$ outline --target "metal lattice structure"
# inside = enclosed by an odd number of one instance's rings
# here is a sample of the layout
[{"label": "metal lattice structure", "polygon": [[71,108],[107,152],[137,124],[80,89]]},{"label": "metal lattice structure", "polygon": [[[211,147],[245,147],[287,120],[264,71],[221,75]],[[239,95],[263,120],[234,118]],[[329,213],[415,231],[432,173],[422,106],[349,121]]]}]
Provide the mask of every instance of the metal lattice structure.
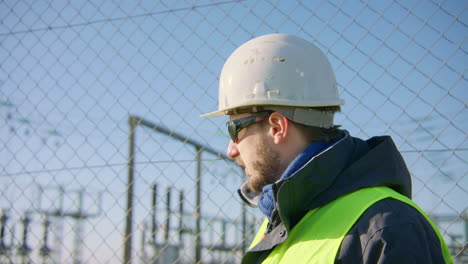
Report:
[{"label": "metal lattice structure", "polygon": [[268,0],[196,1],[9,1],[0,1],[0,210],[1,228],[0,263],[239,263],[262,216],[256,211],[244,208],[235,193],[244,176],[242,171],[223,155],[228,142],[223,119],[201,119],[198,115],[217,109],[218,77],[225,60],[239,45],[256,36],[277,32],[294,34],[311,41],[326,53],[335,71],[340,92],[346,103],[335,121],[353,135],[362,138],[385,134],[391,135],[405,158],[413,179],[413,198],[438,224],[451,249],[456,263],[466,263],[468,179],[467,42],[467,3],[455,0],[331,1]]}]

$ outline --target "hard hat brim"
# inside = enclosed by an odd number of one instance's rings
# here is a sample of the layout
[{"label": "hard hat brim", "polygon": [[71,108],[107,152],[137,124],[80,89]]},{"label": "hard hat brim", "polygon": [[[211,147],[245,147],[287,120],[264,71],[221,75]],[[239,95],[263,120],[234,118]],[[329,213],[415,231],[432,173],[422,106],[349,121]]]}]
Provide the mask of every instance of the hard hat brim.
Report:
[{"label": "hard hat brim", "polygon": [[201,115],[199,116],[203,118],[208,117],[217,117],[226,115],[226,111],[224,110],[220,110],[222,111],[216,111],[208,113]]},{"label": "hard hat brim", "polygon": [[216,111],[200,115],[201,118],[208,117],[217,117],[226,115],[233,110],[248,107],[252,107],[259,106],[257,107],[268,106],[272,106],[276,105],[277,106],[290,107],[294,108],[295,107],[303,107],[305,106],[313,108],[314,107],[335,106],[339,106],[344,104],[344,100],[338,99],[330,99],[332,100],[316,102],[312,101],[302,101],[280,100],[276,100],[277,104],[273,104],[268,100],[252,100],[248,101],[243,105],[238,105],[235,107],[229,107]]}]

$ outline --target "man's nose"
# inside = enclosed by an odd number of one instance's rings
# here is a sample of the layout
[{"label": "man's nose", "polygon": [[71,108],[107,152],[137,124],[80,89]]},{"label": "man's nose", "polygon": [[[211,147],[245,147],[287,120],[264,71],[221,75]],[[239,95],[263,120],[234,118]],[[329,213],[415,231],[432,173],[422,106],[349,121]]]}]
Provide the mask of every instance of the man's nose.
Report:
[{"label": "man's nose", "polygon": [[237,146],[238,145],[231,140],[230,139],[229,144],[227,150],[227,156],[232,159],[236,158],[239,154],[239,151],[237,147]]}]

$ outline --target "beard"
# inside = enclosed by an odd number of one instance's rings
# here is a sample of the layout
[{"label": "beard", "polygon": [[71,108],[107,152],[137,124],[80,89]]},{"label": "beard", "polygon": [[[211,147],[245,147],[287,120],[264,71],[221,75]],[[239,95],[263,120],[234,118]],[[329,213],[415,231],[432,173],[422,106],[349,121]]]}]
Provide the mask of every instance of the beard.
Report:
[{"label": "beard", "polygon": [[256,152],[257,157],[262,159],[253,163],[253,170],[248,180],[248,184],[250,188],[259,193],[261,193],[264,186],[274,183],[279,180],[282,174],[286,168],[282,164],[279,157],[279,153],[273,150],[269,144],[268,145],[265,139],[257,145]]}]

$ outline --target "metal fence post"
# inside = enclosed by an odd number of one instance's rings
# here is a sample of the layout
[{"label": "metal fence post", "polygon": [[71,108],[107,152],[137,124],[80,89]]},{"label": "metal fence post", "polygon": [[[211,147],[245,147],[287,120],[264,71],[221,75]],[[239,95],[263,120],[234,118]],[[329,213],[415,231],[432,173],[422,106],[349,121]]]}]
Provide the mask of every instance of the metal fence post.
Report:
[{"label": "metal fence post", "polygon": [[157,200],[157,185],[155,182],[152,186],[152,198],[151,217],[151,236],[150,240],[152,243],[152,244],[156,245],[156,240],[157,224],[157,220],[156,216],[157,210],[156,212]]},{"label": "metal fence post", "polygon": [[195,230],[196,234],[195,251],[195,263],[197,264],[201,263],[201,251],[202,247],[201,234],[201,155],[203,148],[196,147],[196,151],[197,149],[196,156],[197,165],[196,190],[196,225]]},{"label": "metal fence post", "polygon": [[135,132],[137,120],[134,116],[130,116],[128,121],[130,126],[129,141],[129,148],[128,171],[127,194],[126,222],[124,237],[124,245],[123,264],[131,264],[132,238],[132,233],[133,211],[133,200],[134,178],[134,160],[135,138]]},{"label": "metal fence post", "polygon": [[184,204],[184,193],[181,189],[179,192],[179,228],[178,232],[179,238],[179,247],[182,248],[183,248],[183,235],[185,231],[184,222],[183,224],[184,211],[184,207],[183,202]]},{"label": "metal fence post", "polygon": [[170,246],[169,245],[169,242],[171,222],[171,214],[172,216],[171,207],[171,195],[172,189],[171,187],[167,187],[166,192],[166,214],[165,225],[164,242],[166,247]]}]

